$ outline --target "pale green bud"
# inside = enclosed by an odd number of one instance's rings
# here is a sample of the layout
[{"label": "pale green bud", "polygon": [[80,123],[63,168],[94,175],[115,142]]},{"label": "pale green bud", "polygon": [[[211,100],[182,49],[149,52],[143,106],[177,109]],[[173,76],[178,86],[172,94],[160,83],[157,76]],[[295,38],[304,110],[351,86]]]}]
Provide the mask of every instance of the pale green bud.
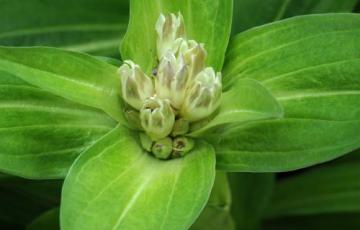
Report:
[{"label": "pale green bud", "polygon": [[173,129],[171,135],[174,137],[188,133],[189,129],[190,129],[190,125],[189,121],[182,119],[177,119],[174,124]]},{"label": "pale green bud", "polygon": [[152,80],[144,73],[142,71],[139,66],[129,60],[124,62],[124,64],[119,68],[119,72],[121,79],[122,92],[122,96],[126,103],[127,103],[134,108],[138,110],[140,109],[142,105],[144,100],[154,95],[154,89]]},{"label": "pale green bud", "polygon": [[139,136],[141,145],[145,151],[151,152],[153,144],[153,143],[150,137],[144,133],[140,133]]},{"label": "pale green bud", "polygon": [[183,157],[193,149],[195,144],[194,140],[190,138],[181,136],[174,139],[172,143],[173,147],[172,148],[172,157],[174,158]]},{"label": "pale green bud", "polygon": [[154,140],[158,140],[163,138],[167,136],[171,133],[175,120],[175,116],[170,104],[169,100],[165,99],[161,99],[156,97],[151,97],[145,101],[140,111],[141,124],[146,133]]},{"label": "pale green bud", "polygon": [[161,59],[155,80],[155,85],[156,93],[159,98],[166,99],[170,100],[171,104],[174,108],[179,109],[184,100],[186,84],[188,79],[188,68],[184,61],[185,60],[181,57],[177,59],[173,53],[169,52]]},{"label": "pale green bud", "polygon": [[178,15],[172,14],[165,16],[161,14],[157,21],[156,26],[156,30],[158,35],[157,44],[157,51],[159,59],[165,55],[169,50],[175,52],[178,48],[178,47],[182,40],[181,38],[185,37],[185,32],[183,18],[179,12]]},{"label": "pale green bud", "polygon": [[157,141],[156,141],[152,147],[152,152],[156,158],[161,159],[168,159],[172,151],[172,139],[168,137]]},{"label": "pale green bud", "polygon": [[199,73],[195,78],[187,92],[187,95],[181,109],[180,114],[183,118],[192,121],[196,121],[207,117],[213,113],[217,108],[220,104],[221,96],[221,74],[214,71],[213,68],[208,67]]},{"label": "pale green bud", "polygon": [[193,40],[189,40],[191,41],[183,41],[179,47],[178,54],[178,55],[183,57],[185,62],[188,67],[189,65],[189,74],[191,79],[190,81],[202,70],[205,68],[205,62],[207,54],[205,49],[204,48],[203,44],[200,43],[200,44]]}]

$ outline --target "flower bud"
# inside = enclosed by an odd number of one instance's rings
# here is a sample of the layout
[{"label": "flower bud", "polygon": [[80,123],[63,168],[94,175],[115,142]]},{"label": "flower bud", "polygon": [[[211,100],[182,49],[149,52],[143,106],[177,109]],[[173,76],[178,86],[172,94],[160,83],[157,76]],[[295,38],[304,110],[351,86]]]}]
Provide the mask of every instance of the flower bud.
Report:
[{"label": "flower bud", "polygon": [[156,158],[161,159],[168,159],[172,151],[172,139],[168,137],[163,139],[162,139],[155,142],[152,148],[152,152]]},{"label": "flower bud", "polygon": [[189,121],[182,119],[177,119],[174,124],[173,129],[171,133],[171,136],[175,137],[180,135],[184,135],[184,134],[188,133],[189,129],[190,129],[190,125]]},{"label": "flower bud", "polygon": [[140,109],[145,99],[151,97],[154,93],[154,89],[152,80],[141,71],[140,67],[131,61],[127,60],[119,69],[119,73],[121,78],[122,92],[122,96],[126,103],[127,103],[134,108],[138,110]]},{"label": "flower bud", "polygon": [[192,150],[195,144],[194,140],[190,138],[185,137],[181,136],[183,137],[178,137],[173,140],[172,145],[172,157],[175,158],[182,157]]},{"label": "flower bud", "polygon": [[170,104],[169,100],[165,99],[155,98],[157,97],[151,97],[145,101],[140,111],[141,124],[146,133],[154,140],[158,140],[163,138],[167,136],[171,133],[175,120],[175,116]]},{"label": "flower bud", "polygon": [[199,73],[195,78],[187,92],[187,95],[181,109],[180,114],[183,118],[192,121],[196,121],[204,118],[208,116],[214,112],[220,104],[221,96],[221,73],[215,73],[212,68],[208,67]]},{"label": "flower bud", "polygon": [[174,52],[178,47],[182,40],[181,38],[185,37],[185,32],[183,18],[180,12],[177,16],[172,14],[165,16],[162,13],[156,23],[156,30],[158,35],[157,44],[157,48],[158,58],[161,59],[169,50]]},{"label": "flower bud", "polygon": [[205,62],[207,54],[205,49],[204,48],[203,44],[200,43],[200,44],[193,40],[188,41],[182,42],[179,48],[178,54],[179,56],[183,56],[185,62],[189,67],[189,74],[191,79],[193,79],[199,72],[205,68]]},{"label": "flower bud", "polygon": [[144,133],[140,133],[139,136],[141,145],[145,151],[146,150],[147,152],[151,152],[153,144],[153,143],[150,137]]},{"label": "flower bud", "polygon": [[183,58],[176,59],[173,53],[169,52],[161,59],[157,72],[155,80],[155,86],[156,92],[158,97],[164,99],[170,99],[171,104],[174,108],[179,109],[184,100],[185,94],[185,90],[188,77],[188,68],[185,63]]}]

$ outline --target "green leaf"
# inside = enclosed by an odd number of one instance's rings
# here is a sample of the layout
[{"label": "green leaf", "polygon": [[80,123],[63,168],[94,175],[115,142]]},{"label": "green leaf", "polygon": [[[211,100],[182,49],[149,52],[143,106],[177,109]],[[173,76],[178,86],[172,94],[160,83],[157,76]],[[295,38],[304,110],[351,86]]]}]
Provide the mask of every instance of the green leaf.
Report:
[{"label": "green leaf", "polygon": [[351,229],[360,229],[360,213],[338,213],[336,214],[317,215],[303,216],[296,216],[281,218],[276,219],[266,220],[264,224],[264,229],[269,230],[305,230],[303,229],[310,230],[315,230],[324,229],[328,230]]},{"label": "green leaf", "polygon": [[233,200],[231,211],[233,218],[235,221],[236,229],[241,230],[251,230],[260,229],[261,221],[264,211],[270,200],[270,199],[274,185],[274,174],[265,174],[243,173],[228,173],[230,182]]},{"label": "green leaf", "polygon": [[115,126],[115,122],[105,114],[103,112],[65,100],[40,89],[27,85],[12,75],[0,71],[0,171],[25,177],[32,178],[61,178],[65,176],[69,168],[77,156],[81,152]]},{"label": "green leaf", "polygon": [[118,127],[85,152],[76,160],[65,181],[62,194],[61,219],[61,226],[63,230],[81,229],[85,227],[91,229],[186,229],[195,221],[208,200],[215,175],[215,155],[211,147],[203,142],[197,142],[195,149],[183,158],[167,161],[162,161],[150,156],[142,150],[128,129]]},{"label": "green leaf", "polygon": [[53,208],[55,209],[51,209],[43,213],[31,222],[26,228],[26,230],[60,230],[59,215],[59,208]]},{"label": "green leaf", "polygon": [[1,1],[2,7],[0,18],[0,45],[13,46],[32,46],[36,45],[56,47],[106,56],[119,56],[118,51],[118,44],[123,34],[125,33],[128,21],[128,0],[109,0],[105,1],[97,0],[79,0],[75,1],[69,0],[56,1],[48,0],[33,0],[21,1],[17,0],[11,1]]},{"label": "green leaf", "polygon": [[[58,180],[45,180],[37,181],[27,180],[15,177],[8,177],[6,178],[0,178],[0,223],[6,223],[10,225],[15,225],[23,227],[35,218],[36,216],[49,209],[59,205],[62,181]],[[1,225],[1,226],[3,230],[3,225]]]},{"label": "green leaf", "polygon": [[58,95],[82,104],[102,109],[118,121],[122,121],[121,101],[120,92],[120,77],[118,76],[116,67],[84,54],[51,48],[12,48],[0,47],[0,70],[12,73],[23,80]]},{"label": "green leaf", "polygon": [[279,20],[285,18],[294,16],[318,13],[343,12],[351,12],[356,4],[357,0],[299,0],[267,0],[265,4],[263,0],[234,0],[234,8],[232,32],[234,34],[238,33],[250,28]]},{"label": "green leaf", "polygon": [[[282,108],[269,92],[269,91],[256,81],[251,79],[241,79],[234,84],[231,89],[223,93],[222,103],[214,118],[207,124],[201,128],[196,130],[189,135],[194,136],[204,135],[209,136],[213,135],[216,140],[221,130],[226,130],[226,126],[231,126],[235,124],[237,125],[252,121],[275,118],[279,118],[283,115]],[[213,131],[215,127],[218,131]]]},{"label": "green leaf", "polygon": [[123,59],[130,59],[141,66],[145,72],[150,73],[155,66],[156,62],[156,36],[155,25],[160,13],[164,14],[181,12],[184,18],[186,31],[188,39],[193,39],[204,44],[208,54],[207,60],[207,64],[220,71],[223,64],[224,56],[227,46],[230,34],[232,11],[232,0],[188,0],[184,1],[180,0],[132,0],[130,6],[130,19],[129,26],[121,45],[121,54]]},{"label": "green leaf", "polygon": [[231,193],[226,173],[222,172],[217,172],[214,185],[208,202],[204,209],[195,223],[191,226],[190,230],[234,230],[234,224],[232,218],[230,214],[231,198]]},{"label": "green leaf", "polygon": [[[338,163],[334,162],[320,166],[291,177],[281,180],[276,184],[275,191],[271,204],[267,211],[267,217],[273,217],[295,215],[305,215],[329,213],[350,212],[360,212],[360,183],[358,179],[360,175],[360,158],[356,161],[343,161]],[[352,153],[359,157],[360,151]]]},{"label": "green leaf", "polygon": [[234,39],[228,53],[228,61],[224,71],[224,84],[228,89],[237,79],[250,78],[258,80],[275,96],[284,109],[284,115],[285,119],[260,122],[249,124],[245,127],[231,127],[223,134],[224,138],[218,141],[216,148],[219,168],[234,171],[256,171],[261,172],[293,170],[333,159],[360,147],[360,68],[360,44],[358,40],[360,30],[356,29],[360,24],[360,16],[353,14],[330,14],[299,17],[253,29],[241,34]]}]

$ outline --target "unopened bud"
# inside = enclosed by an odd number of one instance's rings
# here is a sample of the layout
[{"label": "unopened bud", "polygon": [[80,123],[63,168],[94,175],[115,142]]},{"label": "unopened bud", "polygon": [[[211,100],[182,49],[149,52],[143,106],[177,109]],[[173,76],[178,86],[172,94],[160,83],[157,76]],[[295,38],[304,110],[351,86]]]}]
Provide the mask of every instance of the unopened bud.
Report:
[{"label": "unopened bud", "polygon": [[204,48],[203,44],[200,43],[200,44],[193,40],[189,40],[191,41],[186,41],[182,42],[179,48],[179,56],[183,56],[185,62],[189,67],[189,75],[190,75],[192,79],[202,70],[205,68],[205,62],[207,54],[205,49]]},{"label": "unopened bud", "polygon": [[174,139],[172,143],[173,145],[172,150],[173,148],[172,157],[175,158],[182,157],[192,150],[195,144],[193,139],[185,137],[178,137]]},{"label": "unopened bud", "polygon": [[131,61],[125,61],[123,65],[119,68],[119,72],[121,79],[122,92],[122,96],[126,103],[127,103],[134,108],[138,110],[140,109],[142,105],[144,100],[150,97],[154,94],[154,89],[152,80],[141,71],[140,67]]},{"label": "unopened bud", "polygon": [[153,143],[150,137],[144,133],[140,133],[139,136],[141,145],[146,151],[151,152],[153,144]]},{"label": "unopened bud", "polygon": [[184,60],[181,56],[178,60],[173,53],[169,52],[161,59],[157,72],[157,75],[155,79],[155,84],[156,92],[158,97],[164,99],[169,99],[173,107],[180,110],[180,107],[183,102],[185,95],[185,90],[188,77],[188,68],[184,61]]},{"label": "unopened bud", "polygon": [[124,111],[125,117],[127,120],[129,125],[133,128],[139,130],[143,129],[142,128],[140,120],[140,113],[138,111],[131,109],[127,109]]},{"label": "unopened bud", "polygon": [[162,139],[155,142],[152,148],[152,152],[156,158],[161,159],[168,159],[172,151],[172,139],[168,137],[163,139]]},{"label": "unopened bud", "polygon": [[188,133],[190,126],[189,121],[182,119],[177,119],[174,124],[173,129],[171,135],[174,137]]},{"label": "unopened bud", "polygon": [[159,60],[165,53],[169,51],[173,51],[177,50],[180,43],[183,37],[185,37],[185,32],[183,18],[180,12],[178,15],[172,14],[165,16],[162,13],[156,23],[156,30],[158,35],[157,44],[157,51]]},{"label": "unopened bud", "polygon": [[145,101],[140,111],[141,124],[146,133],[154,140],[158,140],[163,138],[167,136],[171,133],[175,120],[175,116],[170,104],[169,100],[165,99],[155,98],[157,97],[151,97]]},{"label": "unopened bud", "polygon": [[220,103],[221,97],[221,73],[215,73],[212,68],[208,67],[199,73],[195,78],[190,87],[186,98],[180,112],[181,116],[185,119],[192,121],[196,121],[204,118],[209,116],[216,110]]}]

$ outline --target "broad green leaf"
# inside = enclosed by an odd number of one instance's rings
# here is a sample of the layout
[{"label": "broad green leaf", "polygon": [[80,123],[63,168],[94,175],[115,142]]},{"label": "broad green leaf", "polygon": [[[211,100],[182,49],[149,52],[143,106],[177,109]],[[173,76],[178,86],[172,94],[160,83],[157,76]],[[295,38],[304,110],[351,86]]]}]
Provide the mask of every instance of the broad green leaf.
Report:
[{"label": "broad green leaf", "polygon": [[214,144],[217,155],[217,168],[222,170],[231,171],[256,172],[270,172],[287,171],[305,167],[333,159],[349,152],[357,148],[360,143],[360,139],[359,135],[360,125],[360,121],[331,121],[311,119],[283,119],[279,120],[263,121],[237,127],[229,128],[227,132],[224,132],[218,142]]},{"label": "broad green leaf", "polygon": [[14,48],[0,47],[0,69],[13,74],[25,81],[58,95],[82,104],[102,109],[118,121],[122,121],[122,117],[120,91],[120,77],[118,76],[116,67],[85,54],[61,50],[53,48]]},{"label": "broad green leaf", "polygon": [[40,89],[27,85],[12,75],[0,71],[0,171],[21,176],[31,178],[60,178],[65,176],[69,168],[77,156],[96,140],[112,129],[115,125],[115,121],[102,112],[89,107],[70,102]]},{"label": "broad green leaf", "polygon": [[241,230],[251,230],[260,229],[261,223],[261,219],[264,213],[264,211],[270,200],[270,199],[274,185],[274,174],[237,173],[228,173],[229,176],[233,200],[232,205],[231,211],[233,218],[235,221],[236,229]]},{"label": "broad green leaf", "polygon": [[[45,180],[37,181],[27,180],[15,177],[10,177],[6,178],[0,178],[0,223],[7,223],[10,225],[17,225],[21,229],[38,215],[49,209],[59,205],[62,181],[54,180]],[[1,225],[1,229],[7,229],[3,225]]]},{"label": "broad green leaf", "polygon": [[232,0],[154,0],[150,1],[146,0],[132,0],[130,6],[130,19],[129,26],[121,45],[121,54],[123,59],[130,59],[139,64],[148,74],[155,67],[156,61],[156,36],[155,25],[160,13],[164,14],[181,12],[184,18],[186,31],[188,39],[193,39],[204,44],[208,54],[207,59],[207,64],[220,71],[223,64],[225,50],[226,50],[230,34],[232,13]]},{"label": "broad green leaf", "polygon": [[[198,136],[205,133],[209,136],[215,133],[215,139],[218,138],[219,129],[226,129],[226,125],[232,126],[234,122],[237,125],[252,121],[267,119],[278,118],[282,116],[282,109],[279,104],[268,91],[268,90],[256,81],[249,79],[243,79],[236,82],[231,88],[231,89],[223,93],[221,106],[213,119],[207,124],[201,128],[196,130],[189,135],[194,136]],[[214,128],[218,128],[218,132],[214,132]]]},{"label": "broad green leaf", "polygon": [[360,212],[360,183],[358,179],[360,175],[360,160],[359,158],[360,150],[351,154],[356,154],[358,158],[356,161],[342,161],[338,163],[334,162],[330,164],[326,164],[306,171],[297,175],[281,180],[276,184],[275,191],[271,204],[267,211],[267,216],[272,217],[294,215],[305,215],[329,213],[350,212]]},{"label": "broad green leaf", "polygon": [[360,213],[337,213],[335,214],[318,215],[298,216],[294,216],[282,218],[267,220],[264,223],[264,229],[269,230],[317,230],[321,229],[332,230],[337,230],[342,229],[351,230],[360,229]]},{"label": "broad green leaf", "polygon": [[118,127],[82,154],[73,165],[64,183],[61,208],[61,226],[63,230],[82,229],[134,229],[138,230],[145,229],[149,230],[168,229],[187,229],[196,219],[208,200],[215,175],[215,154],[209,145],[200,141],[196,143],[196,148],[184,158],[167,161],[158,160],[144,152],[131,132],[124,128]]},{"label": "broad green leaf", "polygon": [[219,168],[234,171],[257,171],[262,172],[291,170],[308,166],[333,159],[360,147],[360,72],[360,45],[358,41],[360,30],[356,29],[360,24],[360,15],[352,14],[330,14],[299,17],[253,29],[243,33],[236,37],[231,44],[227,58],[228,62],[224,70],[224,84],[227,89],[239,79],[246,78],[252,78],[261,82],[277,99],[284,109],[284,115],[285,119],[260,122],[249,124],[245,127],[230,127],[216,146],[218,163]]},{"label": "broad green leaf", "polygon": [[14,0],[1,0],[0,29],[0,45],[13,46],[32,46],[36,45],[56,47],[106,56],[119,56],[117,48],[123,34],[125,33],[128,21],[128,0],[109,0],[105,1],[97,0],[64,0],[60,1],[46,0],[28,0],[24,1]]},{"label": "broad green leaf", "polygon": [[51,209],[43,213],[31,222],[26,228],[26,230],[60,230],[59,215],[59,208],[53,208],[55,209]]},{"label": "broad green leaf", "polygon": [[234,224],[232,218],[230,214],[231,198],[231,193],[226,173],[222,172],[217,172],[214,185],[208,202],[204,209],[195,223],[191,226],[190,230],[234,230]]},{"label": "broad green leaf", "polygon": [[234,7],[233,20],[232,33],[235,34],[250,28],[279,20],[285,18],[294,16],[318,13],[345,12],[351,12],[356,4],[357,0],[268,0],[265,2],[261,0],[234,0]]}]

